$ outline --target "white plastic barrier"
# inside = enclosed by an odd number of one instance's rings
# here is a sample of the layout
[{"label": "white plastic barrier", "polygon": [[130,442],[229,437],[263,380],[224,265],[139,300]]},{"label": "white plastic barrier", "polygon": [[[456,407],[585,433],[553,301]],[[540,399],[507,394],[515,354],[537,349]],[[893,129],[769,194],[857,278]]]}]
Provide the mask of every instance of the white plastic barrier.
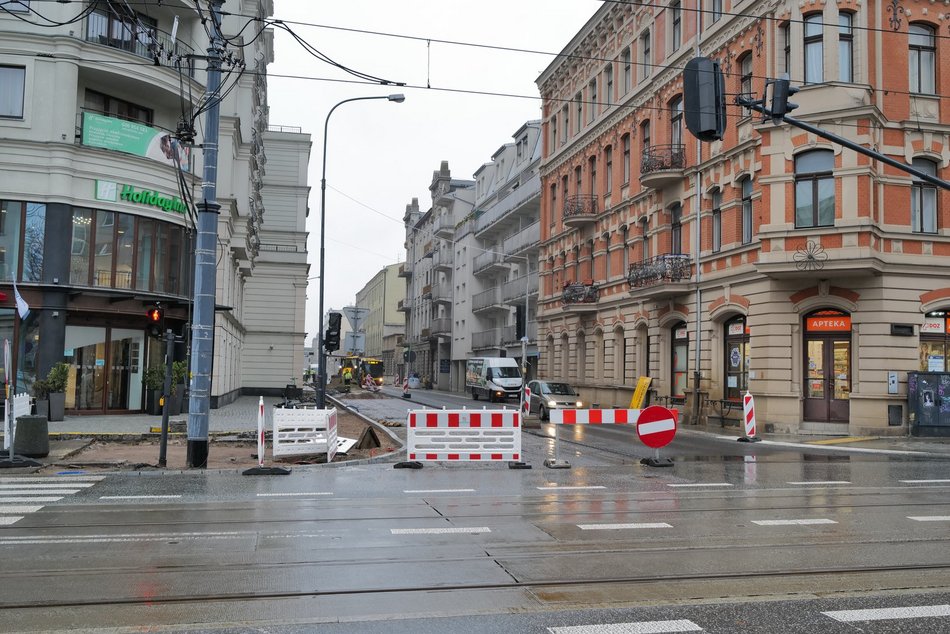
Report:
[{"label": "white plastic barrier", "polygon": [[16,435],[16,422],[19,417],[28,415],[32,412],[31,397],[26,393],[15,394],[11,400],[7,402],[7,406],[5,410],[4,431],[4,449],[11,449]]},{"label": "white plastic barrier", "polygon": [[327,461],[332,461],[338,448],[337,431],[337,409],[301,409],[273,408],[273,458],[285,456],[306,455],[327,452],[328,456]]},{"label": "white plastic barrier", "polygon": [[518,410],[485,410],[413,410],[408,413],[407,428],[407,453],[409,461],[521,461],[521,416]]}]

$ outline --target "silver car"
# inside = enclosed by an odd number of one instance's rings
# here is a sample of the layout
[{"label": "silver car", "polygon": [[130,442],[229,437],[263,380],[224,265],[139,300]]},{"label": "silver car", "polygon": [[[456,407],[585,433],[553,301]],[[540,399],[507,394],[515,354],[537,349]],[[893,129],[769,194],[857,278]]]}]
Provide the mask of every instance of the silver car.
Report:
[{"label": "silver car", "polygon": [[528,387],[531,392],[529,406],[529,413],[537,413],[541,420],[548,420],[550,409],[581,409],[585,406],[575,391],[569,384],[557,382],[539,381],[528,382]]}]

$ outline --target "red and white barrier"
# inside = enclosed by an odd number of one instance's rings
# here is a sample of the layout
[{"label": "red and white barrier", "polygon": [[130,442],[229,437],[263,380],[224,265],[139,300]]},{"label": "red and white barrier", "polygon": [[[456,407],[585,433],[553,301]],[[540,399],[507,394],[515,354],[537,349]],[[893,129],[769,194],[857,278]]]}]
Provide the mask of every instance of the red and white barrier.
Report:
[{"label": "red and white barrier", "polygon": [[411,410],[407,417],[407,453],[409,461],[521,461],[521,413],[517,410],[485,410]]},{"label": "red and white barrier", "polygon": [[[639,438],[648,446],[657,448],[668,443],[675,434],[679,411],[655,406],[644,409],[554,409],[549,412],[550,422],[556,425],[636,425]],[[569,462],[560,460],[557,427],[555,427],[554,458],[545,460],[544,465],[550,468],[570,468]],[[646,414],[645,420],[641,421],[641,415]],[[662,424],[662,428],[655,428],[658,423]],[[647,439],[657,437],[655,442]]]},{"label": "red and white barrier", "polygon": [[641,411],[637,409],[553,409],[549,413],[551,423],[556,424],[636,424]]},{"label": "red and white barrier", "polygon": [[756,442],[761,440],[756,435],[757,430],[754,406],[754,397],[748,392],[742,397],[743,403],[743,414],[745,437],[737,439],[745,442]]}]

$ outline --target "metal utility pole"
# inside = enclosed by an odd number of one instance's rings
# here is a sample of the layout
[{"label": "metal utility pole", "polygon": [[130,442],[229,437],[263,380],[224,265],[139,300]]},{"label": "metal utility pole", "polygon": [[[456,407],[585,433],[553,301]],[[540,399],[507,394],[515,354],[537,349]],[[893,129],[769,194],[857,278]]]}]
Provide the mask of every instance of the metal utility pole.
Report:
[{"label": "metal utility pole", "polygon": [[175,337],[174,333],[171,329],[167,329],[165,335],[165,361],[166,365],[165,376],[163,387],[163,399],[160,447],[158,465],[163,468],[167,466],[167,444],[169,425],[169,410],[173,376],[173,358]]},{"label": "metal utility pole", "polygon": [[223,39],[219,27],[224,0],[210,0],[212,18],[209,24],[211,34],[207,60],[208,65],[205,101],[208,105],[203,143],[204,156],[201,201],[198,205],[198,223],[195,256],[194,314],[192,326],[191,373],[188,427],[187,464],[193,468],[207,468],[210,397],[215,315],[217,226],[220,205],[216,200],[216,191],[219,125],[219,93]]}]

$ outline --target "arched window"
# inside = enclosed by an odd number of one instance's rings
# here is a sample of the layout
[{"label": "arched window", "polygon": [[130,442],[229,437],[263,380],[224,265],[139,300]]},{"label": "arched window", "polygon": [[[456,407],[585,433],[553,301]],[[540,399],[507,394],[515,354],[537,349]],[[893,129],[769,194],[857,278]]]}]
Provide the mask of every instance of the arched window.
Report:
[{"label": "arched window", "polygon": [[598,330],[594,336],[594,376],[599,377],[604,377],[606,351],[605,346],[605,339],[602,331]]},{"label": "arched window", "polygon": [[561,335],[560,342],[560,359],[561,363],[560,368],[560,374],[559,378],[565,381],[569,380],[570,357],[569,340],[568,335],[565,333]]},{"label": "arched window", "polygon": [[935,94],[935,67],[936,49],[934,28],[926,24],[914,23],[909,25],[908,34],[909,58],[909,88],[912,93]]},{"label": "arched window", "polygon": [[816,13],[804,17],[804,80],[805,84],[814,83],[821,83],[823,79],[823,31],[822,14]]},{"label": "arched window", "polygon": [[613,332],[613,377],[616,383],[621,385],[626,383],[626,348],[627,344],[623,328],[622,326],[617,326]]},{"label": "arched window", "polygon": [[738,316],[726,322],[724,326],[725,343],[724,358],[725,366],[724,371],[725,381],[724,398],[739,400],[748,387],[749,342],[750,338],[745,316]]},{"label": "arched window", "polygon": [[834,162],[834,155],[832,150],[812,150],[795,156],[795,224],[797,228],[806,228],[820,226],[833,226],[835,218],[835,188],[833,176]]},{"label": "arched window", "polygon": [[[912,214],[912,231],[924,233],[937,233],[937,188],[926,181],[914,177],[912,188],[911,210]],[[913,167],[932,176],[936,176],[936,164],[928,159],[916,158],[912,162]]]}]

